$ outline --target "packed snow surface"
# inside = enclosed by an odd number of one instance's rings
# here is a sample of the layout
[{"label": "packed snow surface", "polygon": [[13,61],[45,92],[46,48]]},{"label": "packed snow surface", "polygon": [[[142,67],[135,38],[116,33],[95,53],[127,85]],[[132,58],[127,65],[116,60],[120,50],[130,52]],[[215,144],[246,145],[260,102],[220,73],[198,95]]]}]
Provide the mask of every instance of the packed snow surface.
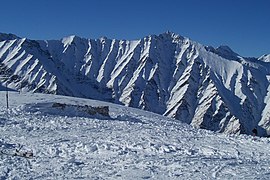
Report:
[{"label": "packed snow surface", "polygon": [[[204,130],[197,130],[188,125],[166,117],[140,110],[103,102],[91,100],[61,96],[29,93],[21,94],[14,92],[9,94],[9,110],[6,109],[5,92],[0,92],[1,105],[0,110],[0,140],[1,150],[8,151],[11,155],[1,154],[0,173],[0,179],[185,179],[270,179],[270,164],[269,160],[270,142],[268,138],[262,138],[243,135],[230,135],[220,134]],[[109,106],[110,112],[110,117],[96,116],[91,116],[73,109],[64,110],[51,107],[53,103],[63,103],[72,105]],[[35,154],[33,158],[26,158],[12,155],[20,144],[23,148],[19,151],[31,151]]]}]

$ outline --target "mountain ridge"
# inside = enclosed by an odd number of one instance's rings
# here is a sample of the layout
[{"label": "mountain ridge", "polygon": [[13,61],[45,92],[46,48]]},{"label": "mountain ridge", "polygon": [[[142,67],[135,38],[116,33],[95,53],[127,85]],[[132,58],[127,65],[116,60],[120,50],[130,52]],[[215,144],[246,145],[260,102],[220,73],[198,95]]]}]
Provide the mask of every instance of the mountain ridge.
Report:
[{"label": "mountain ridge", "polygon": [[[1,75],[8,75],[9,79],[3,83],[8,83],[8,87],[19,90],[57,94],[89,98],[113,102],[154,112],[178,119],[199,128],[203,128],[226,133],[243,133],[250,134],[253,128],[258,128],[260,135],[264,136],[268,134],[270,113],[269,90],[269,77],[270,71],[269,56],[265,55],[260,58],[245,58],[234,52],[228,46],[221,46],[217,48],[206,46],[171,32],[167,32],[159,35],[150,35],[138,40],[119,40],[103,37],[99,39],[87,39],[76,36],[65,37],[60,40],[31,40],[11,35],[0,35],[0,45]],[[6,36],[7,40],[3,40]]]}]

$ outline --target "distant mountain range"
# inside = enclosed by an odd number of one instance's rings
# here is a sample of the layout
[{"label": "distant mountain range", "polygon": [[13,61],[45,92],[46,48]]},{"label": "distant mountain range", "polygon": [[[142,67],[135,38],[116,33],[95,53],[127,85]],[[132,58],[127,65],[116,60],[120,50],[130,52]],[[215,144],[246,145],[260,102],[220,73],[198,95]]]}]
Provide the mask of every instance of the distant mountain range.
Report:
[{"label": "distant mountain range", "polygon": [[117,40],[104,37],[99,39],[86,39],[75,36],[66,37],[60,40],[31,40],[11,34],[0,34],[0,75],[9,77],[2,84],[8,84],[8,88],[25,91],[57,94],[102,100],[142,109],[178,119],[197,127],[225,133],[240,133],[251,134],[253,128],[257,128],[261,137],[270,134],[270,55],[265,55],[259,58],[245,58],[234,52],[228,46],[221,46],[217,48],[202,45],[189,39],[171,32],[167,32],[159,35],[151,35],[138,40]]}]

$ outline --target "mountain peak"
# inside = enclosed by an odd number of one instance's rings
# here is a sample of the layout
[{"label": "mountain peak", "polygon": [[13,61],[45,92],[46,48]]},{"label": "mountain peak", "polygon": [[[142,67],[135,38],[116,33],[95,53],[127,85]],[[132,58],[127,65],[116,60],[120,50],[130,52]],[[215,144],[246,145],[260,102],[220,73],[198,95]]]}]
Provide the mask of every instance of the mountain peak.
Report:
[{"label": "mountain peak", "polygon": [[262,56],[258,59],[265,62],[270,62],[270,54],[266,54]]},{"label": "mountain peak", "polygon": [[64,46],[69,45],[73,42],[78,40],[81,39],[79,36],[73,35],[69,35],[71,36],[64,37],[62,40],[62,44],[63,42]]},{"label": "mountain peak", "polygon": [[222,45],[217,48],[215,49],[219,52],[228,53],[232,54],[236,54],[229,46],[225,45]]},{"label": "mountain peak", "polygon": [[221,56],[228,59],[234,59],[232,60],[238,59],[239,54],[235,53],[230,47],[225,45],[222,45],[217,48],[216,49],[216,53]]},{"label": "mountain peak", "polygon": [[222,45],[216,48],[211,47],[213,46],[207,46],[205,47],[207,51],[209,51],[218,55],[224,58],[228,59],[235,60],[239,59],[239,54],[235,53],[230,47],[225,45]]},{"label": "mountain peak", "polygon": [[0,33],[0,41],[10,40],[19,39],[19,37],[13,34],[9,33],[8,34],[6,33]]},{"label": "mountain peak", "polygon": [[184,37],[178,34],[171,31],[166,31],[166,32],[159,34],[158,37],[166,39],[179,40],[183,40],[184,38]]}]

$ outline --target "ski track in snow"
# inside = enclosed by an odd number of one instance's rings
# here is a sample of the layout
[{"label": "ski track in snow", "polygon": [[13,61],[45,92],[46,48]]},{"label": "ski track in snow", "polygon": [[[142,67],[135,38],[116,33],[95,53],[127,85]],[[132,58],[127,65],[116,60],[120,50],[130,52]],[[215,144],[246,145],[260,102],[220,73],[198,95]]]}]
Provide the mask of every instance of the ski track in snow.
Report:
[{"label": "ski track in snow", "polygon": [[[34,158],[29,159],[21,157],[1,154],[0,169],[0,179],[180,179],[184,178],[191,179],[270,179],[270,166],[268,153],[270,149],[269,140],[265,138],[254,139],[247,135],[233,136],[219,134],[208,131],[195,129],[178,121],[148,112],[107,103],[90,100],[51,95],[33,94],[19,94],[14,92],[10,94],[10,103],[11,107],[7,113],[5,105],[5,94],[0,92],[0,98],[2,105],[0,109],[0,140],[1,150],[8,149],[13,152],[19,144],[23,145],[22,151],[33,150]],[[48,108],[49,104],[54,102],[69,103],[69,104],[110,105],[110,118],[76,116],[76,112],[63,112],[59,115]]]}]

